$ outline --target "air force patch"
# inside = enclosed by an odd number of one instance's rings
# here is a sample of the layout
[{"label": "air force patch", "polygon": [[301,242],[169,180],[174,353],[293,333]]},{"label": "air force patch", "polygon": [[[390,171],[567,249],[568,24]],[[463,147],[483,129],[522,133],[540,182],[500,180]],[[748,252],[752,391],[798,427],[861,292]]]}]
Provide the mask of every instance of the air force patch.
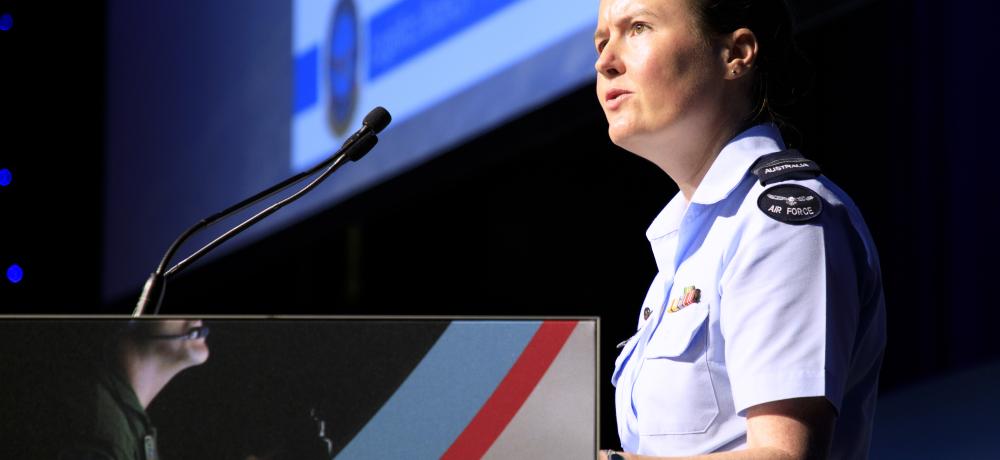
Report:
[{"label": "air force patch", "polygon": [[762,193],[758,199],[758,206],[766,215],[780,222],[795,224],[807,222],[819,216],[822,211],[822,201],[816,193],[805,187],[793,184],[787,184],[769,188]]}]

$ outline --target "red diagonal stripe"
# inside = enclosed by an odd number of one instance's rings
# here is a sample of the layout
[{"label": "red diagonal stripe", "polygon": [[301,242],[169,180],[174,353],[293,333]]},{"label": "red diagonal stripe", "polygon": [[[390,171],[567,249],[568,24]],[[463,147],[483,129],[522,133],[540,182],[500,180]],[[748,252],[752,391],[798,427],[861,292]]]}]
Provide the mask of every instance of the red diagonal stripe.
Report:
[{"label": "red diagonal stripe", "polygon": [[561,350],[578,323],[571,321],[544,321],[527,345],[518,359],[490,397],[465,429],[440,459],[445,460],[464,460],[481,458],[493,444],[525,402]]}]

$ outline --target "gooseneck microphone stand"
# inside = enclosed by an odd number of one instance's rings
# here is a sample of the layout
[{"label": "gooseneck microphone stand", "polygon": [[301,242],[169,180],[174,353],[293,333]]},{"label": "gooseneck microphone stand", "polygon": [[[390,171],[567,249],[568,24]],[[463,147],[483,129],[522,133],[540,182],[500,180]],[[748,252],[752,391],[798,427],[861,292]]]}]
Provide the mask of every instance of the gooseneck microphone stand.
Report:
[{"label": "gooseneck microphone stand", "polygon": [[[152,305],[153,315],[157,315],[164,295],[167,279],[196,261],[215,248],[281,208],[303,196],[317,186],[339,168],[346,160],[358,161],[375,146],[378,141],[377,135],[391,122],[391,115],[383,107],[376,107],[365,117],[362,128],[347,139],[337,152],[329,158],[310,169],[295,175],[224,210],[199,221],[181,234],[169,247],[156,269],[147,280],[132,315],[139,318]],[[311,176],[320,170],[324,171],[301,189],[252,216],[216,238],[169,269],[167,267],[174,255],[185,241],[202,230]]]}]

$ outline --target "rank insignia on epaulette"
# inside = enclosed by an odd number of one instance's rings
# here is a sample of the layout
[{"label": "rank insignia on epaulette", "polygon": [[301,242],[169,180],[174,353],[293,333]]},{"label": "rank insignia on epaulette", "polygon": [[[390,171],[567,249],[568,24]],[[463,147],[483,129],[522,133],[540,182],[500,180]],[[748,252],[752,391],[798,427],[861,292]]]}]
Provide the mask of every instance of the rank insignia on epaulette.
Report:
[{"label": "rank insignia on epaulette", "polygon": [[817,193],[807,188],[793,183],[772,187],[762,192],[758,199],[758,206],[766,215],[780,222],[795,224],[807,222],[819,216],[822,211],[822,201]]},{"label": "rank insignia on epaulette", "polygon": [[667,310],[670,313],[675,313],[690,305],[700,302],[700,289],[695,288],[695,286],[688,286],[683,289],[683,296],[671,300]]}]

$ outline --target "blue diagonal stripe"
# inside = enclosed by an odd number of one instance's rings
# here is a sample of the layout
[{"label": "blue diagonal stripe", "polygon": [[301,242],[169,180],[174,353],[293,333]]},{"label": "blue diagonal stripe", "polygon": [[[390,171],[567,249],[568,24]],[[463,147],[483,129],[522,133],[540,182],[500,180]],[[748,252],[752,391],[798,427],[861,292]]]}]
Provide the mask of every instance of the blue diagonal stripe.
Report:
[{"label": "blue diagonal stripe", "polygon": [[373,458],[386,459],[439,459],[469,423],[506,375],[540,326],[541,321],[454,321],[446,330],[408,378],[358,434],[335,458],[342,459]]}]

